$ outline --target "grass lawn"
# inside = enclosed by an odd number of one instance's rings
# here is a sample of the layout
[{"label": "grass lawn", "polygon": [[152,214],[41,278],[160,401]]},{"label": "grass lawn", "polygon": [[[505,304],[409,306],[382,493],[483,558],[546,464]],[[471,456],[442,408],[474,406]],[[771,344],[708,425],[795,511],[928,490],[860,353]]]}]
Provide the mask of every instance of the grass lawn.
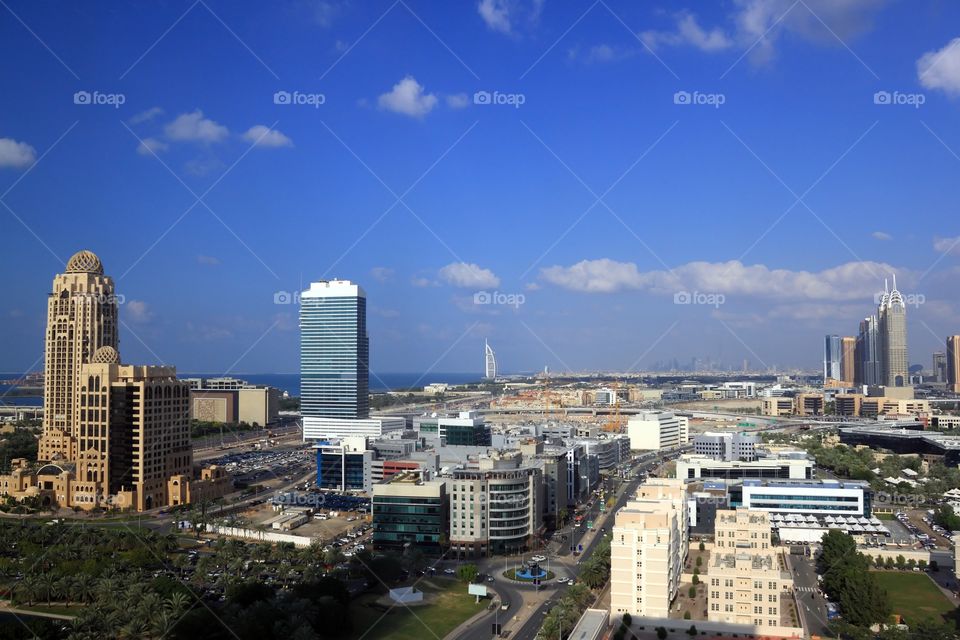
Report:
[{"label": "grass lawn", "polygon": [[[475,596],[466,595],[467,585],[457,580],[436,588],[421,582],[415,587],[427,596],[434,594],[434,600],[429,604],[407,608],[400,604],[388,609],[374,603],[376,596],[364,595],[350,604],[354,627],[352,637],[367,640],[422,640],[436,636],[442,639],[458,625],[477,613],[485,609],[490,601],[481,599],[480,604],[475,604]],[[390,611],[384,616],[385,609]]]},{"label": "grass lawn", "polygon": [[874,513],[874,514],[878,519],[883,520],[893,520],[895,519],[893,514],[891,513]]},{"label": "grass lawn", "polygon": [[886,590],[889,596],[893,612],[902,615],[908,624],[927,619],[942,621],[942,615],[953,611],[954,607],[929,577],[925,573],[887,571],[873,572],[880,586]]}]

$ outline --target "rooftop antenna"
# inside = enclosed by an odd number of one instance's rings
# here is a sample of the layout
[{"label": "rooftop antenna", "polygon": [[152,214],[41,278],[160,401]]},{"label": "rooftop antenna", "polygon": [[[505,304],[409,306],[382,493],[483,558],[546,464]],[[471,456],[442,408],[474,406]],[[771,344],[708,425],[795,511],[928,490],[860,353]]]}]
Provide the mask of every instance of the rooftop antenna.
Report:
[{"label": "rooftop antenna", "polygon": [[887,293],[889,292],[888,283],[888,279],[885,278],[885,293]]},{"label": "rooftop antenna", "polygon": [[892,274],[893,280],[893,289],[895,290],[897,289],[896,280],[896,276],[895,274],[896,273]]}]

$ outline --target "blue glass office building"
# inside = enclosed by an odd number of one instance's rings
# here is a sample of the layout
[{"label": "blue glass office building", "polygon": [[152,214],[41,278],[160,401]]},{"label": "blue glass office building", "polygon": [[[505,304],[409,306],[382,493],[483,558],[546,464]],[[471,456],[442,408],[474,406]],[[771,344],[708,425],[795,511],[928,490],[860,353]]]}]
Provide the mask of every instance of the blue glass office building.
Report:
[{"label": "blue glass office building", "polygon": [[301,410],[305,421],[312,418],[364,419],[369,416],[369,343],[366,325],[366,297],[362,288],[348,281],[334,280],[312,283],[309,289],[301,294],[300,317],[301,343]]}]

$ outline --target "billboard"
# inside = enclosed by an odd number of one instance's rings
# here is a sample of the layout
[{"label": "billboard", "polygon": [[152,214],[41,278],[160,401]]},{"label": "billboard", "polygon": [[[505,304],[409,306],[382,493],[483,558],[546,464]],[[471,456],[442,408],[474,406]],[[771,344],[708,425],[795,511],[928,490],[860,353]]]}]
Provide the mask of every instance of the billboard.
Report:
[{"label": "billboard", "polygon": [[487,597],[487,589],[486,585],[480,584],[475,584],[471,583],[468,587],[468,595],[474,595],[480,597]]}]

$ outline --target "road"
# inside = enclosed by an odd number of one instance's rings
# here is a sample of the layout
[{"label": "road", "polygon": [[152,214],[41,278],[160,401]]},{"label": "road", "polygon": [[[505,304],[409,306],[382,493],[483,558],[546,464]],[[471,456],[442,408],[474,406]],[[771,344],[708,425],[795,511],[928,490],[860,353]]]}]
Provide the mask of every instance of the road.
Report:
[{"label": "road", "polygon": [[817,592],[818,584],[818,578],[815,568],[815,560],[790,553],[788,560],[794,579],[794,586],[797,596],[796,600],[799,606],[802,625],[808,634],[825,636],[829,636],[829,632],[825,602],[822,596]]}]

